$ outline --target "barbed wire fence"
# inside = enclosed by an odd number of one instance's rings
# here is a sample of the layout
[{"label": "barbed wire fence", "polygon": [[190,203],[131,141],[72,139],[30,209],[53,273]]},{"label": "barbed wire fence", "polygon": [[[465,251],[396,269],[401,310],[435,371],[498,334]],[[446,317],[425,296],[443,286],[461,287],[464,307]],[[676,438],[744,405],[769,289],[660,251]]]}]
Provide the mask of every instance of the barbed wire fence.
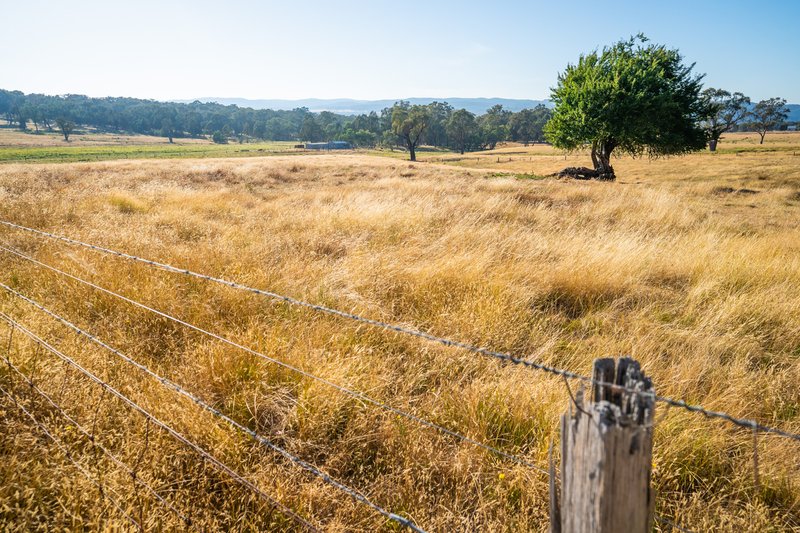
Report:
[{"label": "barbed wire fence", "polygon": [[288,517],[294,520],[308,529],[314,531],[319,530],[306,520],[265,492],[252,482],[235,471],[216,457],[133,400],[71,358],[27,328],[4,313],[0,313],[0,317],[11,326],[11,331],[18,331],[25,335],[38,345],[51,353],[101,388],[117,398],[124,404],[167,433],[196,453],[205,461],[213,465],[223,473],[273,506]]},{"label": "barbed wire fence", "polygon": [[[660,403],[709,418],[718,419],[757,434],[764,433],[800,442],[800,434],[762,424],[755,420],[738,417],[651,392],[625,387],[517,356],[434,335],[427,332],[362,316],[170,265],[48,232],[0,220],[6,227],[148,266],[156,269],[216,283],[224,286],[403,335],[419,338],[448,347],[559,377],[568,384],[568,380],[634,396],[645,396]],[[154,308],[41,261],[0,241],[0,250],[10,255],[134,306],[309,379],[316,381],[373,407],[407,419],[423,427],[549,476],[550,471],[514,453],[510,453],[410,412],[374,398],[365,393],[334,382],[313,373]],[[29,305],[178,394],[267,449],[385,518],[413,531],[425,531],[412,520],[387,510],[356,489],[332,477],[317,467],[278,445],[265,436],[247,427],[174,381],[156,372],[10,286],[0,282],[0,286],[7,294]],[[0,312],[0,318],[10,325],[12,331],[19,331],[50,352],[111,394],[200,455],[221,471],[272,504],[277,509],[305,529],[316,530],[316,526],[270,496],[261,489],[209,454],[196,444],[156,418],[137,404],[6,314]],[[12,364],[8,350],[3,360],[35,392],[40,392],[48,403],[69,421],[69,414],[35,385],[32,376],[27,376]],[[687,530],[669,519],[656,515],[656,520],[669,527],[682,531]],[[142,486],[150,495],[171,511],[169,503],[161,500],[156,490]],[[183,514],[178,514],[185,524],[188,520]],[[93,432],[88,434],[91,441],[95,441]],[[123,469],[130,468],[111,460]]]}]

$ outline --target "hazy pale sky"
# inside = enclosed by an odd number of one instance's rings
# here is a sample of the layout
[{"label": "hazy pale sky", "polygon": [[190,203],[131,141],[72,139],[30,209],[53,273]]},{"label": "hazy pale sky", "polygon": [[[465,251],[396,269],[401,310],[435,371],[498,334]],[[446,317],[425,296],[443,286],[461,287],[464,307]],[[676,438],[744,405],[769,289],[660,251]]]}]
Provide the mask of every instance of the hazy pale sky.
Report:
[{"label": "hazy pale sky", "polygon": [[78,93],[94,96],[128,96],[161,99],[186,99],[205,96],[260,98],[341,98],[374,99],[410,97],[470,97],[547,98],[558,73],[580,54],[642,31],[655,42],[679,48],[688,62],[695,62],[697,71],[707,74],[706,85],[741,91],[756,100],[778,95],[800,104],[800,0],[709,0],[588,2],[474,1],[278,1],[83,1],[0,0],[0,88],[52,94]]}]

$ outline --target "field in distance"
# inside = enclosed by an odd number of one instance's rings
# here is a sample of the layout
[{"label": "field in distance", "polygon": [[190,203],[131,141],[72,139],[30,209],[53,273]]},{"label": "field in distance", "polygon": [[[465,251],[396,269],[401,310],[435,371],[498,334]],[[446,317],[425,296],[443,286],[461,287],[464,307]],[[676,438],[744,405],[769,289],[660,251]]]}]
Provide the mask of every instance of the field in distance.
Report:
[{"label": "field in distance", "polygon": [[[382,320],[405,325],[586,374],[594,358],[628,354],[641,361],[659,393],[800,433],[800,138],[800,134],[768,134],[764,148],[739,134],[726,136],[717,152],[657,160],[616,159],[618,183],[579,182],[542,177],[563,167],[588,164],[586,155],[565,155],[545,146],[509,146],[484,154],[419,153],[422,161],[411,165],[392,152],[46,164],[8,162],[0,166],[0,218]],[[201,397],[225,413],[428,530],[545,531],[549,525],[547,476],[340,394],[333,389],[0,251],[0,279]],[[549,443],[558,437],[558,417],[568,408],[569,394],[560,379],[197,280],[135,264],[3,227],[0,242],[23,253],[286,362],[546,467]],[[800,529],[800,450],[797,443],[762,434],[756,441],[760,484],[754,482],[752,432],[660,405],[656,418],[653,479],[657,514],[692,530],[780,531]],[[169,438],[133,414],[0,322],[0,338],[10,357],[97,434],[203,530],[287,530],[291,523]],[[276,499],[326,531],[393,531],[393,526],[361,505],[227,428],[224,424],[2,290],[0,308],[223,459]],[[25,530],[124,527],[120,515],[97,504],[97,492],[7,399],[1,401],[0,521]],[[25,403],[70,445],[84,465],[104,470],[104,483],[122,494],[122,504],[150,529],[181,530],[180,521],[131,488],[130,477],[93,458],[91,447],[42,403]],[[0,365],[0,384],[29,399],[33,393],[4,365]]]},{"label": "field in distance", "polygon": [[91,131],[74,133],[66,143],[61,133],[41,131],[37,134],[32,132],[23,132],[6,126],[0,128],[0,163],[15,162],[33,162],[38,163],[61,162],[77,162],[124,159],[235,157],[298,152],[294,142],[273,141],[242,144],[237,143],[215,144],[207,139],[176,138],[171,144],[167,138],[154,136],[101,133]]},{"label": "field in distance", "polygon": [[[207,139],[176,138],[172,144],[164,137],[102,133],[88,131],[73,134],[68,144],[59,133],[42,130],[38,133],[19,131],[0,121],[0,163],[44,163],[83,162],[128,159],[203,158],[258,157],[267,155],[312,154],[296,147],[296,141],[270,141],[216,144]],[[440,163],[470,168],[496,169],[500,171],[550,173],[555,172],[569,164],[586,165],[587,154],[583,153],[568,155],[545,144],[534,144],[527,146],[515,143],[502,143],[496,149],[469,153],[463,155],[438,148],[420,147],[418,157],[421,162]],[[724,136],[716,154],[705,154],[712,156],[722,154],[744,154],[752,152],[784,152],[795,156],[800,148],[800,132],[771,132],[766,137],[764,145],[758,143],[758,135],[754,133],[731,133]],[[358,150],[359,153],[407,160],[408,154],[401,149]]]}]

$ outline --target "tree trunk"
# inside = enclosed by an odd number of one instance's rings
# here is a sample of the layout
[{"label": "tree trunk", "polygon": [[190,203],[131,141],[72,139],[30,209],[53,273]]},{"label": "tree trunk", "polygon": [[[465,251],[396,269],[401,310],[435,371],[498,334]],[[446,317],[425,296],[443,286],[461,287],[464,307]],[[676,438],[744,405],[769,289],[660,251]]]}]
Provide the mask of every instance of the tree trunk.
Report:
[{"label": "tree trunk", "polygon": [[709,148],[710,152],[715,152],[717,147],[718,140],[716,139],[711,139],[709,142]]},{"label": "tree trunk", "polygon": [[762,132],[759,132],[760,138],[760,143],[758,144],[763,144],[764,142],[764,138],[766,134],[766,131]]},{"label": "tree trunk", "polygon": [[615,143],[610,140],[603,140],[593,144],[592,149],[592,160],[594,165],[594,169],[598,172],[598,179],[603,180],[614,181],[616,177],[612,166],[610,163],[610,157],[612,152],[615,147]]},{"label": "tree trunk", "polygon": [[415,162],[416,160],[415,146],[413,144],[409,144],[410,160],[410,161]]},{"label": "tree trunk", "polygon": [[592,145],[591,156],[593,167],[595,170],[599,168],[600,165],[597,154],[597,148],[598,144],[595,140]]}]

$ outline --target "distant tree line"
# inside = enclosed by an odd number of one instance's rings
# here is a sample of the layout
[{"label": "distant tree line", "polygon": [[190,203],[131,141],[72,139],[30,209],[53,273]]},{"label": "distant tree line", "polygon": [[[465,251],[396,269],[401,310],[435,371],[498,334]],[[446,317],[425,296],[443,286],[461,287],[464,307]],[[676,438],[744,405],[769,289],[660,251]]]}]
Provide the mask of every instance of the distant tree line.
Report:
[{"label": "distant tree line", "polygon": [[[402,100],[378,112],[348,116],[325,111],[314,113],[303,107],[291,110],[259,110],[215,103],[179,103],[117,97],[95,98],[79,95],[52,96],[0,89],[0,114],[8,123],[22,130],[29,130],[32,124],[34,132],[59,130],[66,140],[78,128],[162,136],[171,142],[176,138],[208,138],[218,143],[256,141],[347,141],[357,147],[404,148],[414,160],[417,148],[423,145],[450,149],[460,152],[493,149],[500,142],[513,141],[525,144],[545,141],[545,126],[553,116],[553,111],[543,105],[513,113],[497,104],[480,116],[444,102],[433,102],[427,105],[413,105]],[[786,129],[788,112],[785,99],[773,98],[752,104],[749,98],[741,93],[709,88],[702,93],[707,112],[702,124],[706,132],[709,149],[715,150],[721,136],[728,131],[754,131],[759,133],[762,141],[769,130]]]},{"label": "distant tree line", "polygon": [[702,98],[707,107],[708,115],[703,124],[707,133],[709,150],[715,151],[722,134],[731,131],[754,131],[760,135],[760,144],[763,144],[765,135],[769,131],[780,129],[786,130],[790,125],[787,121],[789,113],[785,99],[775,97],[760,101],[752,106],[750,98],[739,92],[731,93],[723,89],[709,88],[702,92]]},{"label": "distant tree line", "polygon": [[171,141],[175,138],[194,138],[217,135],[220,140],[252,138],[274,140],[296,140],[309,112],[305,107],[289,111],[257,110],[217,104],[196,102],[188,104],[116,97],[94,98],[81,95],[52,96],[0,90],[0,113],[9,123],[25,131],[31,123],[35,131],[61,129],[60,123],[70,126],[88,127],[107,132],[125,132],[150,135],[163,136]]},{"label": "distant tree line", "polygon": [[464,109],[457,110],[445,102],[436,102],[426,105],[414,105],[401,101],[381,111],[353,116],[341,115],[326,111],[314,113],[305,108],[290,110],[259,110],[215,103],[179,103],[116,97],[94,98],[81,95],[52,96],[0,90],[0,114],[8,123],[22,130],[28,130],[32,124],[34,132],[59,130],[67,141],[71,133],[81,127],[110,132],[124,132],[160,136],[170,139],[207,137],[217,142],[260,140],[316,142],[320,141],[345,140],[358,147],[404,147],[412,153],[421,145],[453,149],[461,152],[493,148],[500,142],[512,140],[526,144],[544,141],[543,129],[552,112],[542,105],[514,113],[497,104],[482,115],[476,115]]}]

